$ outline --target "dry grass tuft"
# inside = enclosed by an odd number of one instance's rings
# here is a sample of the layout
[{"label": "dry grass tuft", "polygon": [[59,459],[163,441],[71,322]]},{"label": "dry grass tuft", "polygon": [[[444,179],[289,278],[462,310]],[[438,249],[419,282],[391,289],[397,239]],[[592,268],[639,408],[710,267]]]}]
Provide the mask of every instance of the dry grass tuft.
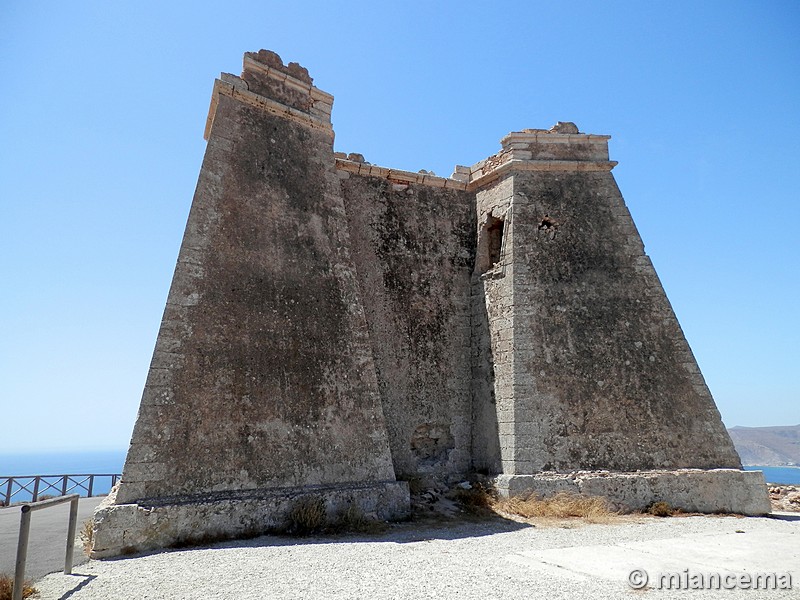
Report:
[{"label": "dry grass tuft", "polygon": [[454,493],[454,499],[460,503],[466,511],[473,514],[484,515],[494,510],[495,506],[498,501],[496,494],[492,489],[483,486],[479,484],[475,484],[471,489],[456,489]]},{"label": "dry grass tuft", "polygon": [[83,522],[81,529],[79,533],[79,538],[82,543],[84,553],[88,556],[90,555],[93,545],[94,523],[92,517]]},{"label": "dry grass tuft", "polygon": [[298,500],[293,506],[289,512],[288,519],[287,532],[298,536],[308,535],[315,533],[321,530],[327,521],[327,512],[323,498],[318,496],[310,496]]},{"label": "dry grass tuft", "polygon": [[387,527],[385,523],[364,513],[362,509],[356,504],[351,504],[339,511],[329,520],[325,503],[323,498],[319,496],[312,496],[299,499],[292,507],[289,513],[285,533],[298,536],[304,536],[314,534],[363,533],[382,533]]},{"label": "dry grass tuft", "polygon": [[370,517],[364,514],[363,510],[356,504],[350,504],[347,508],[338,513],[334,522],[327,530],[329,533],[367,533],[371,534],[384,532],[387,528],[386,523]]},{"label": "dry grass tuft", "polygon": [[[0,600],[11,600],[12,598],[14,583],[13,577],[6,574],[0,574]],[[23,599],[32,598],[39,593],[37,589],[32,586],[32,582],[28,581],[25,581],[23,587]]]},{"label": "dry grass tuft", "polygon": [[606,499],[602,497],[588,496],[564,492],[560,492],[550,497],[542,498],[534,494],[519,497],[503,498],[496,500],[492,507],[497,512],[520,516],[529,519],[556,519],[579,518],[591,523],[601,523],[609,521],[619,514],[610,508]]},{"label": "dry grass tuft", "polygon": [[552,496],[544,498],[532,493],[527,495],[508,498],[500,498],[493,488],[475,484],[470,490],[457,489],[452,497],[458,501],[467,512],[480,515],[487,515],[493,513],[506,517],[520,517],[527,520],[537,520],[541,521],[571,519],[581,519],[590,523],[606,523],[619,516],[618,512],[612,510],[606,498],[602,497],[588,496],[566,492],[559,492]]},{"label": "dry grass tuft", "polygon": [[671,506],[667,502],[660,501],[652,503],[646,510],[646,513],[654,516],[661,517],[668,517],[672,516],[675,512]]}]

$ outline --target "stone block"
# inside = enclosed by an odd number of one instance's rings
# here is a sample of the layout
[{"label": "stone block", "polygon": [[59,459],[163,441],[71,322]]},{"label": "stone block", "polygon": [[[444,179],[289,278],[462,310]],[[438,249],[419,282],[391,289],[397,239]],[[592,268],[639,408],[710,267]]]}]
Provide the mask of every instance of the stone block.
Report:
[{"label": "stone block", "polygon": [[562,491],[606,498],[613,509],[629,512],[643,511],[656,502],[666,502],[670,507],[688,512],[711,513],[730,513],[754,516],[761,516],[772,512],[762,472],[731,469],[719,469],[707,470],[683,469],[671,471],[644,471],[632,473],[603,471],[599,472],[577,472],[566,474],[544,473],[508,476],[502,475],[496,478],[496,486],[502,496],[520,496],[531,493],[546,497]]},{"label": "stone block", "polygon": [[320,525],[333,524],[347,510],[354,505],[365,517],[381,520],[400,520],[406,518],[410,511],[409,491],[406,482],[387,482],[365,485],[354,484],[331,487],[327,486],[252,491],[240,493],[219,493],[200,496],[169,499],[156,503],[142,504],[113,504],[99,507],[94,516],[95,530],[91,558],[105,558],[133,552],[144,552],[173,546],[273,533],[284,533],[292,530],[291,510],[307,499],[321,499],[324,504],[324,520]]}]

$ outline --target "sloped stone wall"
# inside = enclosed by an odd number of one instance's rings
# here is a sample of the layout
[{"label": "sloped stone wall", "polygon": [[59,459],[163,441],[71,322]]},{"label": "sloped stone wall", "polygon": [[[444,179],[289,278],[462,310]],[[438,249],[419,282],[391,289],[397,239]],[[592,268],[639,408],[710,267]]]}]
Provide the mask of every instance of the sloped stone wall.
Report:
[{"label": "sloped stone wall", "polygon": [[465,191],[411,183],[399,183],[386,179],[340,171],[342,191],[348,216],[351,246],[363,299],[394,465],[398,476],[465,473],[471,469],[472,402],[470,361],[471,333],[469,293],[475,248],[473,195]]},{"label": "sloped stone wall", "polygon": [[659,468],[741,468],[740,462],[650,261],[610,172],[532,172],[514,174],[514,375],[517,397],[516,427],[518,456],[528,473],[541,470],[606,469],[625,471]]},{"label": "sloped stone wall", "polygon": [[[293,97],[304,92],[309,102],[292,108],[255,94],[236,77],[217,84],[208,146],[117,499],[121,503],[149,499],[239,490],[395,480],[363,306],[349,249],[348,227],[334,164],[330,123],[310,111],[321,94],[303,80],[292,80]],[[283,90],[291,77],[267,64],[254,64],[251,57],[244,65],[268,76]]]}]

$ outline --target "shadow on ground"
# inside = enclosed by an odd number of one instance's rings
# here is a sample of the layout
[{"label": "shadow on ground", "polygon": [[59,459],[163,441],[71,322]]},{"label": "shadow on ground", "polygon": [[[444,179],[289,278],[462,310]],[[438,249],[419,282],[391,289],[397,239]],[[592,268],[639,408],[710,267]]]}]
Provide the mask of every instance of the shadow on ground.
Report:
[{"label": "shadow on ground", "polygon": [[389,523],[385,531],[374,533],[319,533],[308,535],[267,534],[255,537],[220,541],[211,543],[184,546],[102,559],[105,563],[166,552],[176,552],[195,549],[224,549],[242,547],[265,547],[369,542],[373,543],[380,542],[403,544],[435,539],[450,540],[488,536],[497,534],[508,533],[536,526],[504,518],[498,515],[480,516],[464,515],[459,517],[449,518],[422,517],[399,523]]},{"label": "shadow on ground", "polygon": [[70,598],[75,594],[81,590],[94,580],[98,576],[94,575],[75,573],[68,575],[64,575],[67,577],[84,578],[76,586],[68,591],[59,598],[59,600],[66,600]]}]

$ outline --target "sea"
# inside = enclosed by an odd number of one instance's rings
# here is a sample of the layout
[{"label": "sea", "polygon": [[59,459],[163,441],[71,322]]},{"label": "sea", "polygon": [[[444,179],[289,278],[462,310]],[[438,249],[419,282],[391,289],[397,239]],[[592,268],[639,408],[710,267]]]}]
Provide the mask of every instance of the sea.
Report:
[{"label": "sea", "polygon": [[[39,475],[49,476],[101,474],[121,474],[127,450],[45,452],[37,453],[0,453],[0,506],[4,500],[7,490],[7,477],[22,478],[15,479],[12,485],[12,503],[31,501],[32,495],[23,488],[33,489],[33,480],[28,477]],[[94,478],[93,495],[106,495],[111,488],[111,477]],[[86,491],[75,484],[84,479],[78,477],[68,483],[69,493],[79,493],[85,497]],[[58,488],[44,490],[45,494],[60,495],[60,483]],[[52,477],[47,482],[56,483]],[[44,485],[40,484],[40,489],[44,489]]]},{"label": "sea", "polygon": [[800,466],[784,466],[780,467],[772,466],[744,466],[744,469],[750,471],[763,471],[765,479],[769,483],[788,485],[789,484],[800,485]]}]

